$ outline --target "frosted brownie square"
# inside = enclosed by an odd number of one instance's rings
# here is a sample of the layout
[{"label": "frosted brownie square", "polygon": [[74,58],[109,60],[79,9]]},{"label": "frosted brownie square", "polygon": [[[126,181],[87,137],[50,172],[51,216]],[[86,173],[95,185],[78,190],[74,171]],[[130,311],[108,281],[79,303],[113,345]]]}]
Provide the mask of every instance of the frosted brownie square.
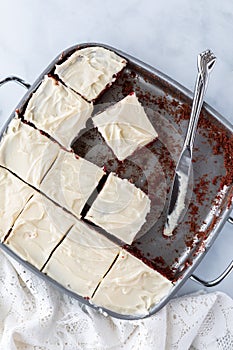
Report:
[{"label": "frosted brownie square", "polygon": [[43,270],[43,272],[70,290],[84,297],[91,298],[97,286],[110,267],[119,252],[120,248],[84,223],[78,220],[75,225],[55,251]]},{"label": "frosted brownie square", "polygon": [[0,167],[0,228],[0,240],[3,241],[5,236],[6,236],[18,217],[28,201],[36,192],[29,186],[5,169]]},{"label": "frosted brownie square", "polygon": [[87,119],[90,117],[93,110],[93,105],[87,102],[80,96],[68,88],[58,81],[51,77],[45,76],[40,86],[33,94],[29,101],[24,115],[24,119],[33,123],[37,128],[46,132],[66,148],[70,148],[73,139],[78,135],[79,131],[85,127]]},{"label": "frosted brownie square", "polygon": [[112,173],[110,173],[105,184],[88,212],[85,218],[106,230],[108,232],[125,242],[131,244],[136,235],[146,220],[146,216],[150,209],[150,199],[146,194],[125,179],[120,179]]},{"label": "frosted brownie square", "polygon": [[104,278],[97,290],[93,298],[93,302],[98,305],[106,308],[121,314],[134,315],[146,315],[152,307],[156,305],[160,300],[168,294],[173,285],[173,283],[156,271],[145,265],[142,261],[131,255],[123,249],[109,272]]},{"label": "frosted brownie square", "polygon": [[40,189],[50,198],[71,212],[77,217],[79,218],[82,210],[88,199],[98,184],[103,175],[105,174],[103,170],[94,164],[82,158],[77,156],[73,153],[60,150],[59,154],[55,162],[43,180]]},{"label": "frosted brownie square", "polygon": [[42,195],[36,194],[28,201],[24,209],[17,219],[11,232],[5,243],[19,256],[23,259],[39,269],[41,269],[46,262],[49,256],[53,250],[75,223],[75,219],[69,214]]},{"label": "frosted brownie square", "polygon": [[111,51],[101,47],[88,47],[76,51],[64,62],[61,64],[56,66],[55,72],[66,85],[84,97],[89,101],[96,99],[102,91],[116,79],[116,75],[126,66],[126,60]]},{"label": "frosted brownie square", "polygon": [[25,181],[34,186],[38,187],[46,173],[56,158],[60,149],[58,145],[42,134],[37,130],[21,122],[18,118],[13,118],[9,125],[6,132],[0,142],[0,165],[6,167]]},{"label": "frosted brownie square", "polygon": [[148,118],[143,107],[138,100],[134,92],[120,101],[106,109],[104,112],[100,113],[93,117],[93,122],[105,140],[108,145],[119,160],[123,160],[132,154],[135,150],[139,149],[158,137],[158,135]]}]

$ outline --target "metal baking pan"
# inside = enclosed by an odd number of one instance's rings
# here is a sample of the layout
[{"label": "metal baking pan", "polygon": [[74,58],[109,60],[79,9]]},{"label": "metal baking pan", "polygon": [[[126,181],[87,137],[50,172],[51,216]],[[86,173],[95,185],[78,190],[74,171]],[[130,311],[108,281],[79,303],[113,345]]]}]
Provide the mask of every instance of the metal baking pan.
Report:
[{"label": "metal baking pan", "polygon": [[[118,162],[101,137],[90,123],[80,134],[73,144],[73,150],[83,157],[100,166],[105,166],[106,170],[116,172],[120,177],[129,179],[151,196],[152,204],[152,209],[146,224],[133,245],[124,247],[174,282],[174,286],[169,294],[150,310],[148,317],[160,310],[171,298],[189,277],[206,286],[212,286],[221,282],[233,267],[233,261],[219,277],[212,281],[204,281],[192,274],[212,244],[227,220],[233,225],[233,220],[230,216],[233,192],[232,179],[230,172],[233,167],[232,158],[229,153],[233,151],[233,126],[217,112],[205,103],[202,112],[197,133],[194,151],[192,200],[182,223],[177,227],[176,232],[172,237],[164,237],[162,233],[165,220],[166,207],[168,194],[176,162],[181,149],[188,121],[192,98],[192,93],[175,81],[164,74],[133,57],[114,48],[98,43],[86,43],[72,47],[59,54],[31,86],[16,76],[9,77],[0,82],[0,86],[9,81],[14,81],[29,89],[16,108],[22,114],[31,95],[38,87],[45,74],[53,73],[55,64],[62,62],[76,50],[90,46],[101,46],[111,50],[125,58],[129,62],[114,84],[102,94],[95,102],[95,112],[103,109],[121,99],[129,93],[135,91],[146,112],[159,135],[158,139],[134,154],[123,163]],[[103,308],[99,308],[80,296],[68,290],[21,259],[5,245],[1,243],[1,248],[45,280],[50,282],[62,291],[77,299],[81,302],[115,317],[125,319],[137,319],[143,317],[128,315],[121,315]],[[14,116],[14,111],[0,133],[1,138],[9,122]]]}]

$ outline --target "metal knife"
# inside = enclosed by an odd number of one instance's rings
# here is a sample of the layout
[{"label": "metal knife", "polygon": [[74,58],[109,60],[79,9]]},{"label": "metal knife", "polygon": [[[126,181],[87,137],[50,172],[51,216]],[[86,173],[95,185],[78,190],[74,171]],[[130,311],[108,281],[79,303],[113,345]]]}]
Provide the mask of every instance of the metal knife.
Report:
[{"label": "metal knife", "polygon": [[188,208],[187,197],[192,166],[192,162],[193,148],[196,132],[199,117],[202,106],[205,93],[208,84],[209,76],[216,62],[216,57],[210,50],[206,50],[198,55],[197,61],[198,71],[195,88],[191,114],[187,131],[182,151],[175,169],[175,173],[168,203],[167,216],[163,234],[167,236],[171,236],[174,230],[183,218]]}]

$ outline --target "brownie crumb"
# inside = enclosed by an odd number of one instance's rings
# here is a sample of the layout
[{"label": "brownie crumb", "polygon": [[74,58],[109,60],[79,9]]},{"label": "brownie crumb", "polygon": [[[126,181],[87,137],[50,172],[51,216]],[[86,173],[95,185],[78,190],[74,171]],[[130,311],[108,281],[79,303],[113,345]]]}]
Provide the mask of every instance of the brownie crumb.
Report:
[{"label": "brownie crumb", "polygon": [[207,196],[209,192],[209,186],[210,182],[208,179],[208,174],[204,174],[200,179],[199,183],[194,187],[193,192],[195,193],[198,204],[203,205],[204,201],[205,201]]},{"label": "brownie crumb", "polygon": [[222,176],[215,176],[212,180],[212,184],[215,185],[216,185],[219,180],[221,177]]}]

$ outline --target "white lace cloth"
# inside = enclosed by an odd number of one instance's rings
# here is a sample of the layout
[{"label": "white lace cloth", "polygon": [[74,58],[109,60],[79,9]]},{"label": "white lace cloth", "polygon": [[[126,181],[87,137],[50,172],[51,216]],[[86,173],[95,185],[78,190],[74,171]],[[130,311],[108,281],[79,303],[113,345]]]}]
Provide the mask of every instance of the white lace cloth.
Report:
[{"label": "white lace cloth", "polygon": [[81,306],[76,300],[64,295],[20,265],[0,252],[0,350],[26,349],[43,350],[85,350],[123,349],[144,350],[165,350],[208,349],[229,350],[233,349],[233,300],[223,293],[198,294],[186,296],[172,301],[156,315],[141,321],[123,321],[104,316],[89,308]]}]

